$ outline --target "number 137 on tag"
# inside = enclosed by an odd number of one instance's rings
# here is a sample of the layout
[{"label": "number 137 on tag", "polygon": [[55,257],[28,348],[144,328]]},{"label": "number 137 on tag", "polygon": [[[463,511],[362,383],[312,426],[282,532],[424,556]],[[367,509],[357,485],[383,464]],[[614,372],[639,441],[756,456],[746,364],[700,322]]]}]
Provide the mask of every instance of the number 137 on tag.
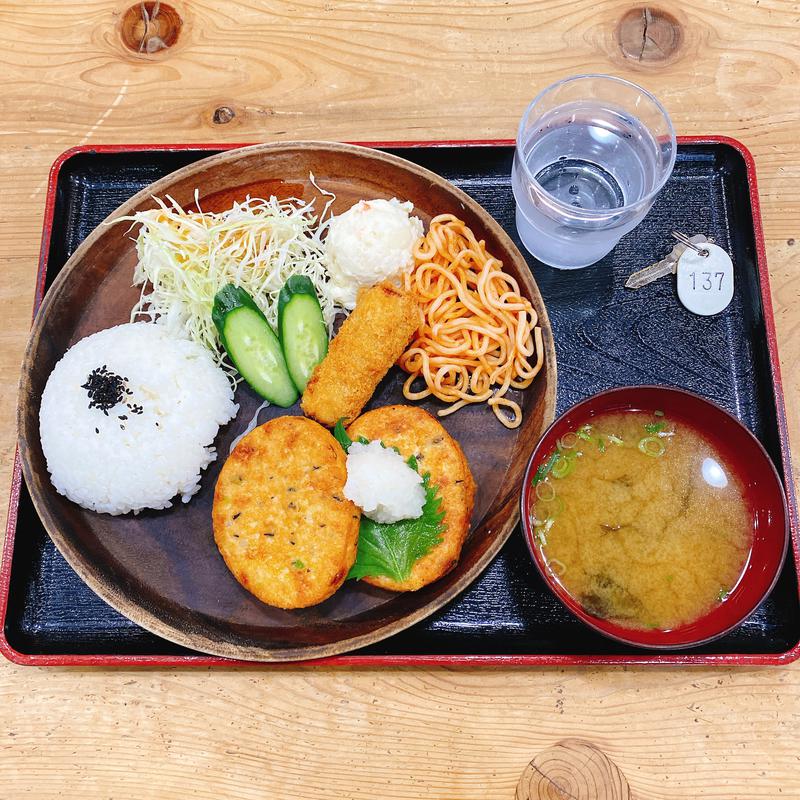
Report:
[{"label": "number 137 on tag", "polygon": [[734,285],[733,265],[729,255],[719,246],[705,242],[702,246],[705,253],[697,253],[688,249],[680,256],[677,267],[677,287],[679,299],[686,308],[699,315],[712,315],[721,312],[732,301]]},{"label": "number 137 on tag", "polygon": [[711,271],[704,271],[698,274],[698,271],[692,271],[689,275],[692,282],[692,291],[696,291],[700,289],[704,291],[722,291],[722,287],[725,271],[709,272]]}]

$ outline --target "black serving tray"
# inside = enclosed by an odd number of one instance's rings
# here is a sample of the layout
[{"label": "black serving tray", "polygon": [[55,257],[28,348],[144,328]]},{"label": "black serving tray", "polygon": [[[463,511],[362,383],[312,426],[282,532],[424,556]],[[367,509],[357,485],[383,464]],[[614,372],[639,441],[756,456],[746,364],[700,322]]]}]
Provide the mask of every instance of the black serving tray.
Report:
[{"label": "black serving tray", "polygon": [[[709,398],[739,418],[761,440],[786,482],[794,535],[796,511],[790,465],[752,158],[738,142],[711,138],[681,141],[673,174],[644,222],[598,265],[579,271],[559,271],[528,259],[547,306],[555,337],[558,367],[558,413],[590,394],[616,386],[647,383],[679,386]],[[342,664],[435,663],[781,663],[800,655],[800,611],[795,537],[778,583],[763,605],[741,626],[723,638],[695,650],[654,654],[610,641],[587,629],[552,596],[533,567],[519,527],[487,571],[452,604],[412,628],[354,654],[327,660]],[[32,664],[231,663],[193,653],[145,631],[107,605],[79,579],[55,548],[38,519],[17,467],[0,588],[0,614],[6,594],[6,616],[0,648],[13,661]],[[114,147],[69,150],[53,167],[46,220],[38,300],[81,241],[121,203],[159,177],[222,149],[208,146]],[[663,256],[672,247],[671,230],[709,235],[732,255],[735,266],[735,297],[727,310],[714,318],[695,317],[678,303],[673,278],[665,278],[635,293],[622,288],[629,274]],[[508,143],[399,145],[384,148],[442,175],[476,199],[501,223],[524,253],[515,230],[510,174],[513,149]]]}]

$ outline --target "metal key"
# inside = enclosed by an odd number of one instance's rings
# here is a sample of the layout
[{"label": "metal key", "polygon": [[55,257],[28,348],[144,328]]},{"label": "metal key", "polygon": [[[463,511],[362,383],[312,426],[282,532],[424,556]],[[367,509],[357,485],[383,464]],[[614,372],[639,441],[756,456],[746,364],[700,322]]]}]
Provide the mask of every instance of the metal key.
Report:
[{"label": "metal key", "polygon": [[[678,259],[687,248],[685,244],[679,242],[666,257],[655,263],[631,274],[625,284],[625,288],[638,289],[668,274],[676,274]],[[697,234],[688,239],[692,244],[701,244],[712,240],[701,234]]]}]

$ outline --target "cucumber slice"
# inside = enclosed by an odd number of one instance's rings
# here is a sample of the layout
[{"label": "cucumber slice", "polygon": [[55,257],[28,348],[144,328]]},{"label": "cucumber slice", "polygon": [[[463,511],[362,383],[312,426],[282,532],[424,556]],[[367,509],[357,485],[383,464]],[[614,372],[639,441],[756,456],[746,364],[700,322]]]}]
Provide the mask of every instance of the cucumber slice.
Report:
[{"label": "cucumber slice", "polygon": [[315,288],[308,276],[296,275],[289,278],[279,294],[278,307],[278,330],[285,360],[292,379],[296,387],[303,392],[316,365],[322,361],[328,351],[328,334]]},{"label": "cucumber slice", "polygon": [[297,401],[299,395],[289,373],[278,338],[261,311],[243,288],[229,284],[216,294],[212,314],[212,318],[218,330],[222,343],[234,365],[246,382],[263,398],[278,406],[289,407]]}]

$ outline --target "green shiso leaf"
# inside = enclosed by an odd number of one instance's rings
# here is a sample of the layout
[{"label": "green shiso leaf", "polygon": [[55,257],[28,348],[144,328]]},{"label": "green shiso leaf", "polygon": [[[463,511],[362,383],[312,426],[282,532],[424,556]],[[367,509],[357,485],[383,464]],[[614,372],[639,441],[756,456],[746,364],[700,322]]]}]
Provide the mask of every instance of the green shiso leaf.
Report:
[{"label": "green shiso leaf", "polygon": [[[348,575],[349,579],[385,576],[398,582],[407,580],[415,563],[442,542],[444,512],[441,508],[441,499],[437,487],[430,484],[430,477],[427,472],[423,477],[423,486],[425,490],[425,501],[420,517],[391,523],[377,523],[365,516],[361,518],[357,556],[355,562]],[[416,463],[413,456],[407,461],[412,468]]]},{"label": "green shiso leaf", "polygon": [[[426,498],[419,518],[402,520],[392,523],[378,523],[362,515],[359,528],[359,538],[356,560],[346,578],[353,579],[384,576],[399,582],[407,580],[415,563],[441,542],[445,526],[438,486],[431,485],[429,472],[422,476]],[[333,429],[333,435],[346,453],[353,441],[347,433],[341,419]],[[417,459],[412,455],[406,462],[414,471],[419,472]],[[357,441],[368,445],[369,440],[362,436]]]},{"label": "green shiso leaf", "polygon": [[349,436],[343,424],[343,420],[341,419],[337,421],[337,422],[333,430],[333,435],[344,451],[347,453],[352,442],[352,440]]}]

